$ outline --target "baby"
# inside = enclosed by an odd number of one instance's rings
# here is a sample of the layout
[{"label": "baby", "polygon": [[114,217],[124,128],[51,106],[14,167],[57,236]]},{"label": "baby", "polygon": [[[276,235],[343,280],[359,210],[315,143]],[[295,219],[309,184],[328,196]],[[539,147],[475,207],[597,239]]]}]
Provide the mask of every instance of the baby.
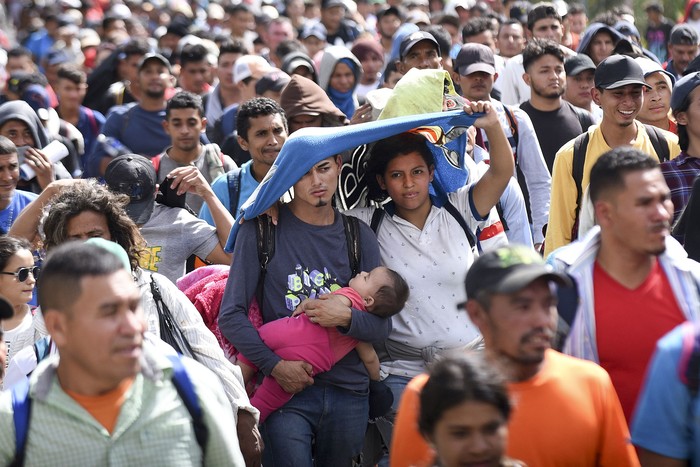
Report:
[{"label": "baby", "polygon": [[[313,323],[304,312],[304,301],[291,317],[283,318],[265,324],[258,329],[259,335],[268,347],[284,360],[308,362],[313,368],[313,375],[325,372],[352,350],[356,349],[372,380],[379,380],[379,359],[371,344],[363,342],[342,334],[334,327],[325,328]],[[378,267],[369,272],[361,272],[350,280],[348,286],[332,292],[333,295],[339,296],[346,306],[365,311],[384,318],[388,318],[400,312],[408,298],[409,290],[405,280],[396,272],[385,267]],[[251,400],[252,405],[259,409],[261,423],[272,413],[291,399],[293,395],[283,390],[273,377],[267,375]],[[253,378],[257,368],[240,353],[238,363],[241,368],[246,384]]]}]

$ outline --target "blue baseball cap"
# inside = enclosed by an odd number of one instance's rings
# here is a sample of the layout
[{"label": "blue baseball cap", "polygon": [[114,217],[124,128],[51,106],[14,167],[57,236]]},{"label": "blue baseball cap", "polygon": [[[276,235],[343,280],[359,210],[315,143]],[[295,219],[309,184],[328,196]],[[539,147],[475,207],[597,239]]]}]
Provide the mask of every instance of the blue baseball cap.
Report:
[{"label": "blue baseball cap", "polygon": [[676,83],[673,90],[670,104],[673,111],[676,111],[680,109],[686,99],[695,88],[700,85],[700,72],[695,72],[685,76],[678,81]]}]

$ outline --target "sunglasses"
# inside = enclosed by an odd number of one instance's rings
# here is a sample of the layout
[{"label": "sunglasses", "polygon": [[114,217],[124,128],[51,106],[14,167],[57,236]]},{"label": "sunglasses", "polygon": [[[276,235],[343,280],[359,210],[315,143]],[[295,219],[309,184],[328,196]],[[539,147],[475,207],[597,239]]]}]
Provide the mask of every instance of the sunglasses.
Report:
[{"label": "sunglasses", "polygon": [[41,268],[37,266],[33,267],[29,268],[24,267],[19,269],[15,272],[0,272],[0,274],[7,275],[12,275],[16,277],[19,282],[24,282],[28,279],[30,272],[35,280],[38,278]]}]

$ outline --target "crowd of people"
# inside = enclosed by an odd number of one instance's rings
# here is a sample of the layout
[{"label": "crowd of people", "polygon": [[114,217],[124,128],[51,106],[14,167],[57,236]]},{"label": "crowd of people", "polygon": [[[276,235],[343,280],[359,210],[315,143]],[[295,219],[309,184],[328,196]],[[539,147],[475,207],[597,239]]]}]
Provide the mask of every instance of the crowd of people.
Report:
[{"label": "crowd of people", "polygon": [[445,466],[700,466],[700,143],[700,1],[690,0],[679,21],[665,17],[662,2],[644,4],[645,19],[623,5],[590,17],[581,3],[473,0],[244,0],[240,2],[168,0],[8,0],[0,5],[0,415],[0,465]]}]

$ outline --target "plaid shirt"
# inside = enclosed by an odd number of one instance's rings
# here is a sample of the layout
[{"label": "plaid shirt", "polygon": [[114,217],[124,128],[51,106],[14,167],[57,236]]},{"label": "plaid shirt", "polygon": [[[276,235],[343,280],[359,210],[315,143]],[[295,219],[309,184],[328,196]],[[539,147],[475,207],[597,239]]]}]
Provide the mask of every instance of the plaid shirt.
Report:
[{"label": "plaid shirt", "polygon": [[666,182],[671,192],[671,197],[674,207],[674,222],[677,220],[687,203],[691,193],[694,180],[700,173],[700,158],[689,156],[683,151],[676,158],[669,161],[663,162],[660,166]]}]

